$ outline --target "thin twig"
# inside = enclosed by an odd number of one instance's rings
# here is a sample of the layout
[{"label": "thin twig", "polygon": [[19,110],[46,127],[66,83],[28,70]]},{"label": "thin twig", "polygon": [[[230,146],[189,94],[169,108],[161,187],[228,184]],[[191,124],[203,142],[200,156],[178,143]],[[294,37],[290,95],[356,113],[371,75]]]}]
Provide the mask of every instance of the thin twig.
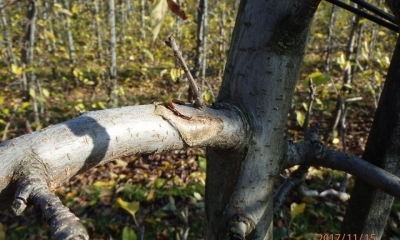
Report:
[{"label": "thin twig", "polygon": [[6,8],[7,7],[12,5],[19,1],[20,0],[14,0],[12,1],[11,1],[0,7],[0,11]]},{"label": "thin twig", "polygon": [[[340,129],[340,134],[342,142],[343,150],[344,153],[347,153],[346,141],[345,136],[346,138],[346,133],[345,114],[346,114],[343,100],[341,96],[342,95],[338,95],[338,103],[340,107],[340,119],[339,123]],[[342,182],[340,186],[340,192],[345,192],[346,189],[348,184],[349,174],[346,172],[345,172],[343,181]]]},{"label": "thin twig", "polygon": [[189,222],[189,212],[187,207],[185,207],[185,208],[181,213],[181,215],[184,221],[184,228],[182,234],[180,234],[180,240],[186,240],[188,239],[189,229],[190,231]]},{"label": "thin twig", "polygon": [[13,109],[13,112],[9,118],[9,121],[7,123],[5,128],[3,132],[2,141],[5,141],[7,139],[7,135],[9,127],[10,127],[12,122],[16,115],[15,113],[16,111],[19,107],[22,102],[22,99],[19,99],[19,100],[15,105]]},{"label": "thin twig", "polygon": [[345,115],[345,111],[343,99],[342,99],[341,95],[338,95],[338,104],[340,108],[340,117],[339,121],[340,133],[343,146],[343,152],[347,152],[345,137],[346,133]]},{"label": "thin twig", "polygon": [[195,101],[194,106],[199,109],[203,107],[203,102],[201,97],[199,93],[199,90],[195,81],[193,77],[190,72],[190,71],[185,62],[182,56],[182,54],[175,40],[171,35],[165,42],[165,44],[173,50],[174,54],[177,58],[187,77],[193,94],[193,97]]},{"label": "thin twig", "polygon": [[315,99],[315,89],[316,89],[315,85],[312,80],[312,78],[310,78],[309,81],[309,91],[310,89],[309,95],[310,99],[307,111],[303,125],[303,131],[307,131],[309,127],[308,127],[309,125],[310,117],[312,113],[312,106]]},{"label": "thin twig", "polygon": [[209,82],[205,79],[204,80],[204,81],[207,85],[209,89],[209,91],[211,95],[213,100],[215,100],[215,96],[213,92],[212,88]]},{"label": "thin twig", "polygon": [[282,204],[284,199],[289,192],[294,188],[300,185],[305,179],[305,177],[308,171],[308,166],[300,166],[298,169],[291,173],[289,177],[285,179],[284,183],[281,184],[276,191],[274,195],[273,206],[273,212],[276,213],[280,210]]}]

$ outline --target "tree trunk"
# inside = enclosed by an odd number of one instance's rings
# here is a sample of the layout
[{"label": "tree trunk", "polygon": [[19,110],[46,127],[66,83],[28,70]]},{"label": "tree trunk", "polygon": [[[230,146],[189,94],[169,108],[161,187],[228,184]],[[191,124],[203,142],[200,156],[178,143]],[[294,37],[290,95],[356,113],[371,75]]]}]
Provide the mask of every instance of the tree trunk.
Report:
[{"label": "tree trunk", "polygon": [[[368,161],[398,176],[400,175],[400,163],[398,160],[400,156],[400,84],[399,80],[400,76],[400,38],[398,38],[395,50],[393,54],[387,77],[375,116],[373,123],[363,155],[363,159]],[[360,180],[357,179],[354,186],[344,220],[342,226],[342,233],[367,234],[376,234],[377,239],[381,239],[393,201],[393,197]]]},{"label": "tree trunk", "polygon": [[276,2],[255,1],[242,1],[239,7],[223,81],[218,101],[228,101],[235,102],[247,115],[249,124],[246,138],[247,142],[238,149],[226,150],[207,148],[208,158],[206,188],[206,214],[205,239],[225,239],[227,235],[233,235],[239,239],[250,233],[245,239],[272,239],[272,223],[273,215],[272,211],[273,187],[274,179],[281,172],[280,164],[284,154],[284,129],[299,71],[303,58],[311,21],[319,2],[310,0],[297,2],[288,0]]}]

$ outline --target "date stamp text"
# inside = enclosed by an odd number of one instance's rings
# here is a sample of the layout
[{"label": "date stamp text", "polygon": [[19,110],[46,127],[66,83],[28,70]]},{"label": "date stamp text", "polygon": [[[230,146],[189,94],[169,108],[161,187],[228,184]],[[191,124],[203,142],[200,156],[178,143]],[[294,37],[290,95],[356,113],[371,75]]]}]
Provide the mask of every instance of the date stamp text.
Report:
[{"label": "date stamp text", "polygon": [[325,233],[321,234],[318,234],[318,240],[376,240],[376,234],[332,234]]}]

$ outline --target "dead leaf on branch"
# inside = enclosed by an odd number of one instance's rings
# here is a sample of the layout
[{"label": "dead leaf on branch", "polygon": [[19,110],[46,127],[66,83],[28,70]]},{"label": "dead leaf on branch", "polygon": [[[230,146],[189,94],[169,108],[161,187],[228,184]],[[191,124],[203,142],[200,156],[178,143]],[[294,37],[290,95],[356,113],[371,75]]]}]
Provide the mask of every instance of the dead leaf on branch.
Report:
[{"label": "dead leaf on branch", "polygon": [[172,0],[167,0],[168,6],[169,8],[172,12],[183,20],[186,20],[187,18],[187,16],[183,9],[176,3]]}]

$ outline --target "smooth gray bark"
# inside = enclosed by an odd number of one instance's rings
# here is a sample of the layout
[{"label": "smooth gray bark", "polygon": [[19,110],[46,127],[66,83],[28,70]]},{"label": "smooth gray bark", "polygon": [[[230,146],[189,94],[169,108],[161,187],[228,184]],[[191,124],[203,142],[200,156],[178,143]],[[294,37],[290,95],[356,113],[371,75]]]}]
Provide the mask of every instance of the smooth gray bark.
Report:
[{"label": "smooth gray bark", "polygon": [[272,239],[272,223],[273,183],[280,170],[280,165],[284,155],[284,130],[288,112],[305,50],[311,21],[320,1],[270,1],[255,0],[251,1],[242,1],[239,8],[231,43],[229,55],[218,101],[233,101],[246,113],[250,123],[250,129],[247,133],[247,142],[242,148],[231,151],[224,151],[208,148],[208,158],[206,188],[206,214],[205,239],[224,239],[228,235],[232,235],[232,228],[240,229],[246,224],[245,231],[246,239]]},{"label": "smooth gray bark", "polygon": [[245,132],[241,117],[234,111],[223,109],[218,110],[207,108],[201,111],[189,106],[175,106],[182,113],[192,118],[187,120],[177,116],[161,104],[119,108],[86,113],[76,118],[11,140],[0,144],[0,157],[1,161],[0,176],[0,209],[8,208],[11,203],[15,189],[10,183],[12,179],[16,180],[21,177],[20,169],[30,165],[38,165],[43,168],[35,172],[43,171],[39,174],[44,177],[51,189],[55,189],[60,184],[78,173],[82,173],[95,166],[123,156],[141,153],[157,153],[167,150],[180,149],[190,146],[194,147],[211,146],[225,148],[232,148],[239,144]]}]

